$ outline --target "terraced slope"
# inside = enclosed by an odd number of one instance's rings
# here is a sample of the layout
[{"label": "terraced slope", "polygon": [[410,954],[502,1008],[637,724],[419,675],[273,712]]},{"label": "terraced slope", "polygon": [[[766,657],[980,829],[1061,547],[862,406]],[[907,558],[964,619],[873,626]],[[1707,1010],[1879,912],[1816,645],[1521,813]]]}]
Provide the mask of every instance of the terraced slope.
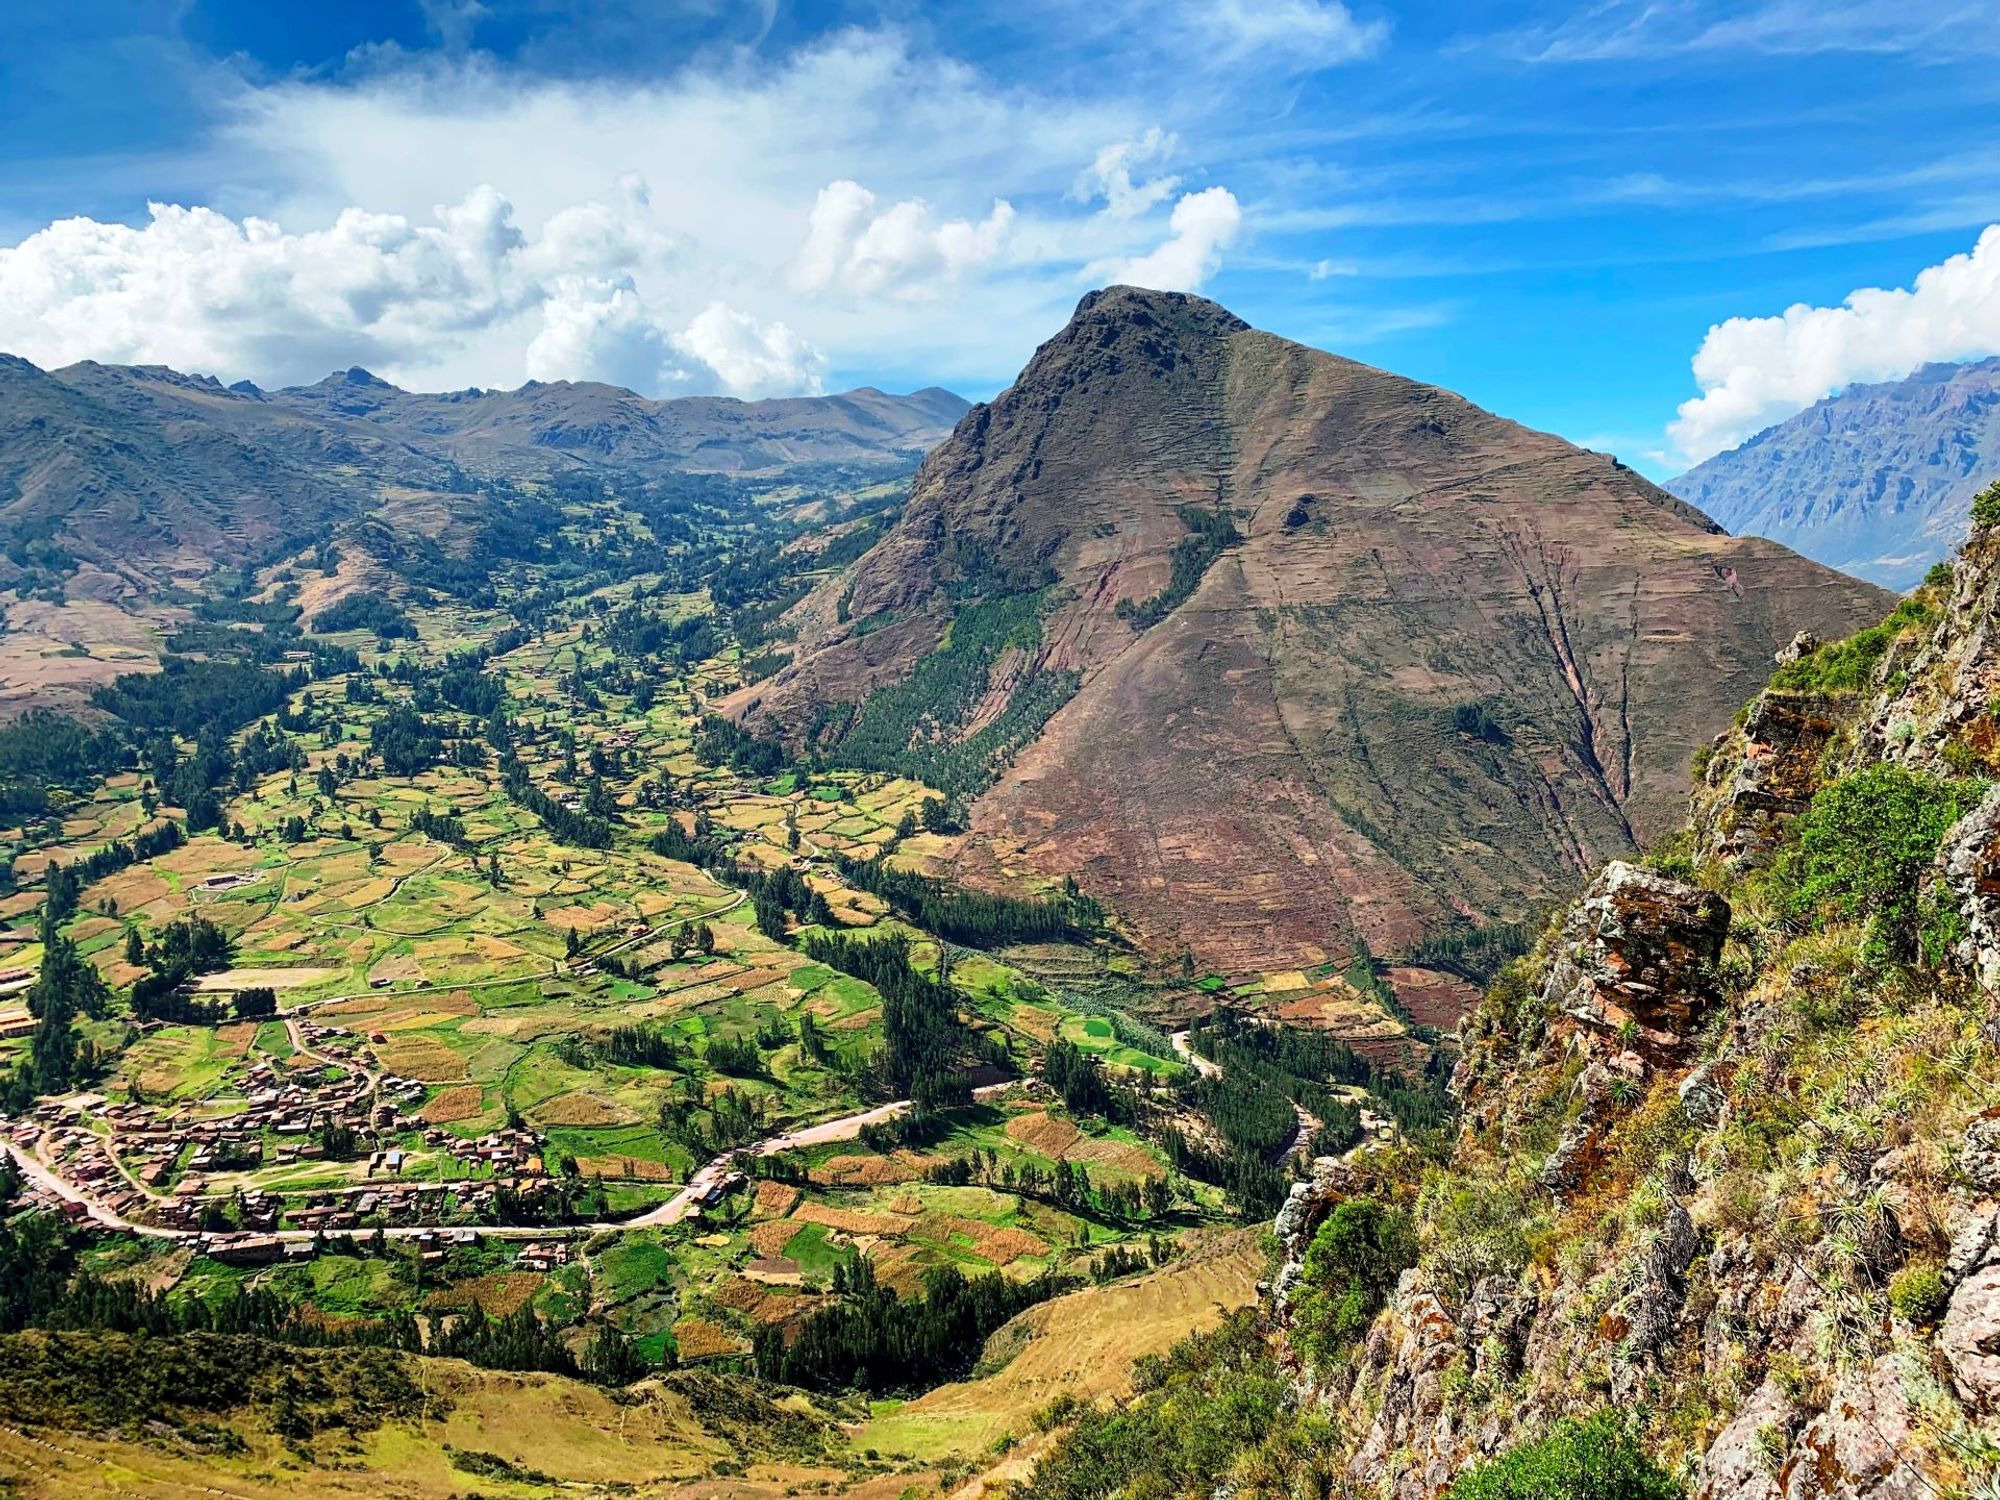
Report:
[{"label": "terraced slope", "polygon": [[782,674],[734,695],[727,709],[865,764],[905,767],[978,800],[954,863],[964,879],[1054,878],[1073,872],[1156,951],[1187,949],[1215,969],[1285,969],[1347,955],[1363,937],[1380,954],[1469,919],[1520,915],[1671,821],[1687,760],[1763,682],[1774,650],[1801,628],[1839,635],[1880,614],[1885,595],[1764,540],[1730,538],[1704,516],[1613,461],[1493,416],[1451,393],[1270,336],[1201,298],[1115,288],[1091,294],[994,404],[974,408],[923,467],[903,517],[852,572],[799,607],[804,649]]}]

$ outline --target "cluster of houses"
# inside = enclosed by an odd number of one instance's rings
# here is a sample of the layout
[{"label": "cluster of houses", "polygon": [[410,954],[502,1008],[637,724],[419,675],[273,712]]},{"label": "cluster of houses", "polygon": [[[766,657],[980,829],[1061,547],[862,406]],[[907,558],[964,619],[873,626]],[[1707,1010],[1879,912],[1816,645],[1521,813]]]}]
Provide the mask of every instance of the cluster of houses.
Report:
[{"label": "cluster of houses", "polygon": [[[279,1227],[344,1232],[436,1224],[447,1214],[477,1218],[493,1213],[502,1190],[523,1191],[545,1180],[542,1138],[525,1128],[507,1127],[475,1140],[460,1139],[413,1116],[428,1090],[419,1082],[390,1075],[372,1081],[356,1059],[361,1039],[337,1026],[301,1020],[298,1034],[312,1056],[348,1066],[352,1071],[294,1070],[262,1058],[245,1063],[241,1076],[242,1109],[223,1115],[133,1101],[112,1104],[97,1095],[40,1101],[24,1119],[0,1124],[26,1151],[54,1144],[44,1155],[65,1180],[124,1220],[195,1233],[202,1231],[220,1191],[219,1175],[325,1158],[329,1129],[345,1130],[356,1143],[372,1143],[361,1183],[304,1196],[252,1189],[232,1195],[243,1233],[227,1237],[228,1258],[276,1259],[279,1246],[310,1242],[272,1239]],[[401,1180],[417,1156],[447,1157],[468,1179],[451,1183]],[[395,1142],[420,1133],[425,1151],[414,1154]]]}]

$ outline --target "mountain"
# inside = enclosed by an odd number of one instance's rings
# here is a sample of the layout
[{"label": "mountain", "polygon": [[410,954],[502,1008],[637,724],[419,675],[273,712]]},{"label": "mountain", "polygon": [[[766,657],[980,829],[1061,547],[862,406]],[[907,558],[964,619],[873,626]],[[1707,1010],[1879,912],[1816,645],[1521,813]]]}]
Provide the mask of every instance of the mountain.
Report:
[{"label": "mountain", "polygon": [[1395,1500],[1584,1495],[1707,1500],[1893,1500],[1993,1494],[2000,1472],[2000,1109],[1995,1109],[1995,1002],[2000,993],[2000,767],[1990,714],[2000,616],[2000,533],[1974,530],[1960,560],[1881,623],[1842,643],[1804,647],[1701,761],[1689,821],[1644,864],[1610,862],[1464,1022],[1453,1090],[1464,1111],[1438,1161],[1417,1172],[1402,1147],[1319,1157],[1274,1221],[1281,1260],[1258,1314],[1177,1348],[1147,1393],[1114,1409],[1091,1409],[1040,1450],[1020,1500],[1115,1493],[1360,1493]]},{"label": "mountain", "polygon": [[1671,825],[1688,759],[1764,681],[1775,649],[1802,628],[1837,636],[1881,612],[1886,595],[1764,540],[1739,539],[1614,461],[1490,415],[1454,394],[1265,334],[1204,299],[1117,287],[1091,294],[1000,398],[972,409],[921,468],[902,516],[851,572],[798,607],[796,659],[724,701],[724,711],[859,764],[911,770],[971,799],[971,833],[949,858],[959,878],[984,883],[1075,875],[1155,951],[1183,949],[1216,970],[1281,970],[1348,956],[1363,939],[1379,954],[1491,917],[1519,917],[1570,888],[1580,874]]},{"label": "mountain", "polygon": [[746,402],[709,397],[651,400],[608,385],[534,382],[514,392],[411,393],[357,368],[311,386],[268,392],[164,369],[82,363],[49,373],[15,357],[0,358],[0,587],[33,587],[65,572],[63,553],[87,566],[92,591],[117,596],[194,582],[223,564],[263,556],[327,525],[378,511],[386,494],[465,491],[468,476],[539,480],[567,471],[615,471],[647,478],[690,472],[810,479],[829,469],[904,470],[967,409],[961,398],[935,388],[900,397],[866,389],[835,396]]},{"label": "mountain", "polygon": [[962,398],[936,387],[897,397],[867,387],[835,396],[784,398],[748,402],[722,397],[646,398],[621,388],[596,383],[530,382],[515,391],[405,392],[357,368],[308,387],[285,389],[262,399],[284,409],[363,423],[373,430],[462,463],[546,468],[551,458],[642,471],[661,466],[691,472],[769,474],[806,464],[853,464],[916,456],[936,445],[969,407]]},{"label": "mountain", "polygon": [[1929,364],[1902,380],[1850,387],[1692,469],[1665,487],[1739,534],[1761,535],[1786,543],[1827,564],[1892,588],[1908,589],[1964,538],[1971,495],[2000,465],[2000,358],[1965,364]]}]

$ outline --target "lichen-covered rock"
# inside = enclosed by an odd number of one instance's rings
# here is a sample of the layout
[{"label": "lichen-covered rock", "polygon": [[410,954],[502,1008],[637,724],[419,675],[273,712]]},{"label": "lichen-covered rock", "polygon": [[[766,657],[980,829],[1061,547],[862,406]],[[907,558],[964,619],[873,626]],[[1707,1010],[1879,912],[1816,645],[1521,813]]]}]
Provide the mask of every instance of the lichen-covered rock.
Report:
[{"label": "lichen-covered rock", "polygon": [[1790,820],[1804,810],[1820,783],[1825,753],[1842,725],[1844,704],[1827,696],[1766,691],[1751,703],[1740,731],[1719,741],[1723,750],[1710,760],[1707,792],[1697,797],[1696,844],[1703,854],[1722,859],[1735,871],[1762,865],[1774,853]]},{"label": "lichen-covered rock", "polygon": [[1973,1189],[1990,1196],[2000,1196],[2000,1111],[1991,1111],[1968,1127],[1958,1158],[1958,1169]]},{"label": "lichen-covered rock", "polygon": [[1730,907],[1721,896],[1624,860],[1610,863],[1564,922],[1557,952],[1542,986],[1545,1003],[1603,1038],[1632,1039],[1654,1062],[1677,1058],[1719,996],[1714,972],[1729,928]]},{"label": "lichen-covered rock", "polygon": [[1965,932],[1954,953],[1961,967],[1989,992],[2000,992],[2000,787],[1996,787],[1948,832],[1937,860],[1945,889],[1958,911]]},{"label": "lichen-covered rock", "polygon": [[1973,1410],[1987,1414],[2000,1413],[2000,1265],[1988,1265],[1961,1282],[1953,1293],[1937,1335],[1936,1344],[1949,1369],[1958,1394]]},{"label": "lichen-covered rock", "polygon": [[1834,1390],[1823,1411],[1803,1430],[1780,1472],[1783,1500],[1935,1500],[1937,1482],[1916,1462],[1918,1417],[1906,1397],[1903,1361],[1895,1356],[1883,1356],[1851,1369]]},{"label": "lichen-covered rock", "polygon": [[1704,1463],[1703,1482],[1695,1500],[1781,1500],[1775,1455],[1787,1451],[1803,1418],[1797,1407],[1776,1382],[1767,1380],[1758,1388],[1710,1446]]}]

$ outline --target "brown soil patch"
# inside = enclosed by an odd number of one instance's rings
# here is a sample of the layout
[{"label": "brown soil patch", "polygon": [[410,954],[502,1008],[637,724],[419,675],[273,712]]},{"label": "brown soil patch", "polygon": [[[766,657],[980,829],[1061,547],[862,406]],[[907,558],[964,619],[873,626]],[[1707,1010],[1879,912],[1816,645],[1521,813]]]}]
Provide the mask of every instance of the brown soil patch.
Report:
[{"label": "brown soil patch", "polygon": [[631,1114],[613,1101],[582,1091],[575,1091],[556,1096],[532,1107],[526,1113],[536,1124],[551,1126],[597,1127],[633,1123]]},{"label": "brown soil patch", "polygon": [[1125,1175],[1154,1178],[1165,1176],[1165,1168],[1141,1148],[1114,1140],[1084,1139],[1066,1153],[1066,1159],[1072,1162],[1108,1169]]},{"label": "brown soil patch", "polygon": [[744,1267],[740,1274],[744,1279],[763,1286],[796,1287],[803,1284],[803,1272],[797,1263],[783,1256],[756,1261]]},{"label": "brown soil patch", "polygon": [[579,1173],[586,1177],[603,1177],[665,1182],[675,1180],[674,1170],[664,1163],[629,1157],[577,1157],[576,1163]]},{"label": "brown soil patch", "polygon": [[537,1273],[527,1272],[496,1272],[465,1281],[432,1294],[427,1305],[440,1310],[467,1309],[476,1303],[490,1317],[504,1317],[514,1312],[531,1300],[547,1278]]},{"label": "brown soil patch", "polygon": [[1053,1158],[1059,1158],[1081,1138],[1081,1131],[1071,1121],[1054,1117],[1045,1112],[1035,1112],[1016,1116],[1008,1121],[1005,1127],[1005,1135],[1031,1149]]},{"label": "brown soil patch", "polygon": [[895,1158],[876,1156],[840,1155],[827,1158],[812,1174],[814,1181],[839,1186],[884,1186],[913,1180],[920,1174],[912,1164]]},{"label": "brown soil patch", "polygon": [[419,1112],[419,1118],[430,1124],[440,1125],[476,1117],[483,1109],[483,1091],[478,1085],[457,1085],[443,1090],[429,1100]]},{"label": "brown soil patch", "polygon": [[697,1360],[741,1353],[746,1347],[741,1339],[732,1332],[716,1324],[700,1318],[688,1318],[676,1324],[673,1331],[676,1346],[683,1360]]},{"label": "brown soil patch", "polygon": [[769,1179],[763,1179],[758,1182],[753,1199],[752,1212],[758,1218],[782,1218],[790,1213],[802,1195],[797,1187]]},{"label": "brown soil patch", "polygon": [[719,1306],[734,1311],[749,1312],[770,1295],[768,1288],[739,1276],[732,1278],[711,1294],[710,1300]]},{"label": "brown soil patch", "polygon": [[970,1240],[975,1254],[996,1266],[1004,1266],[1016,1259],[1047,1254],[1049,1247],[1041,1238],[1023,1229],[995,1226],[976,1220],[949,1215],[936,1214],[924,1216],[917,1226],[917,1233],[927,1239],[943,1241],[962,1236]]},{"label": "brown soil patch", "polygon": [[775,1258],[781,1255],[786,1245],[799,1231],[795,1222],[779,1219],[758,1224],[751,1229],[748,1242],[753,1252],[761,1258]]},{"label": "brown soil patch", "polygon": [[901,1235],[909,1228],[912,1221],[902,1216],[841,1209],[808,1201],[797,1208],[793,1216],[794,1222],[815,1223],[854,1234],[893,1236]]},{"label": "brown soil patch", "polygon": [[385,1071],[424,1082],[455,1082],[465,1079],[468,1071],[465,1058],[451,1048],[430,1038],[418,1035],[392,1037],[384,1043],[373,1045],[374,1054]]}]

